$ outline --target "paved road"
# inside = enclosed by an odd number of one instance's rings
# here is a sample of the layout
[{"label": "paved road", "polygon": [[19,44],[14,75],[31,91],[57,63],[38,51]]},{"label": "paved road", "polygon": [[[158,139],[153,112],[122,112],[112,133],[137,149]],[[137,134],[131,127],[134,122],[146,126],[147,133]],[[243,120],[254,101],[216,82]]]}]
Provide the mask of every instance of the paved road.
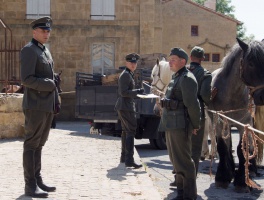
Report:
[{"label": "paved road", "polygon": [[[148,171],[155,185],[163,198],[163,199],[170,200],[176,196],[175,188],[169,186],[169,183],[173,181],[172,166],[169,160],[167,150],[153,150],[149,144],[149,140],[143,139],[145,140],[136,140],[135,144],[139,155],[144,163],[148,166]],[[258,190],[254,189],[249,193],[235,193],[233,184],[230,184],[228,189],[216,188],[214,183],[215,173],[217,168],[218,160],[219,159],[215,159],[212,165],[212,176],[209,175],[210,171],[210,160],[200,161],[200,167],[197,180],[198,194],[198,200],[205,199],[216,199],[235,200],[233,199],[242,200],[248,199],[246,200],[264,199],[264,194],[262,194],[262,190]],[[264,176],[253,179],[262,187],[264,189]],[[238,142],[239,136],[237,133],[233,134],[233,147],[235,148]],[[235,153],[234,154],[235,162],[238,163],[237,157]],[[264,172],[263,169],[259,169],[259,171],[263,176]]]}]

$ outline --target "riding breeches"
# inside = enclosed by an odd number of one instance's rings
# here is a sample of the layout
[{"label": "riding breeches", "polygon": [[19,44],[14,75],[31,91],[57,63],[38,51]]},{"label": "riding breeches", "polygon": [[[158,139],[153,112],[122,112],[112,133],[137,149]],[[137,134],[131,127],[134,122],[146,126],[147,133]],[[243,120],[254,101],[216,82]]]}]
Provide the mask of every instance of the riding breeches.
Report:
[{"label": "riding breeches", "polygon": [[121,122],[122,131],[126,133],[126,135],[128,135],[135,136],[137,127],[137,124],[136,113],[132,111],[128,111],[118,110],[118,115]]}]

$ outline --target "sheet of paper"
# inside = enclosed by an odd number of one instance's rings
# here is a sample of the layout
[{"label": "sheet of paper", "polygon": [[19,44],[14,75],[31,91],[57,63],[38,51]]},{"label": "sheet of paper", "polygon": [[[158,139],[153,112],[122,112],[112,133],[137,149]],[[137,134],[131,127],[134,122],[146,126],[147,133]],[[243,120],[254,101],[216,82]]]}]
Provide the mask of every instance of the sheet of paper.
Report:
[{"label": "sheet of paper", "polygon": [[141,98],[160,98],[160,97],[154,94],[144,94],[146,95],[142,94],[138,94],[137,96]]}]

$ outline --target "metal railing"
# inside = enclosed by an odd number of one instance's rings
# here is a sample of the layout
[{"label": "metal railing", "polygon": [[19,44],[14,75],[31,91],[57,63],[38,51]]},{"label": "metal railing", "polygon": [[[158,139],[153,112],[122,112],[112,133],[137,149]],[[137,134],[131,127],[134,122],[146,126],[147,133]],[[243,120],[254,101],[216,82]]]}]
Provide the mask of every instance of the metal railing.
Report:
[{"label": "metal railing", "polygon": [[[20,51],[23,45],[21,41],[20,45],[13,41],[13,38],[12,31],[6,23],[0,18],[0,90],[1,92],[2,88],[7,87],[7,85],[11,85],[20,84],[21,80],[20,79],[20,66],[19,61]],[[3,28],[4,30],[3,35],[2,32]]]}]

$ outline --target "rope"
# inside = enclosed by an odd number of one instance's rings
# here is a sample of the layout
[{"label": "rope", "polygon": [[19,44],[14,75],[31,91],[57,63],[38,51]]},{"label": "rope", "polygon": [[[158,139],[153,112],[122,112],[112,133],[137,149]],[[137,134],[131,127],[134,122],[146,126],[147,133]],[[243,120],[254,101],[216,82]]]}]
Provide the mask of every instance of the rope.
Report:
[{"label": "rope", "polygon": [[[239,122],[222,114],[224,112],[220,111],[208,110],[210,112],[214,114],[214,115],[218,115],[224,118],[223,122],[224,122],[222,133],[222,138],[223,136],[223,132],[227,125],[227,120],[231,121],[243,127],[244,127],[244,132],[242,138],[242,149],[243,155],[245,159],[245,165],[244,163],[245,169],[245,183],[250,187],[255,188],[260,190],[261,188],[253,181],[249,178],[249,168],[248,170],[249,164],[250,166],[249,160],[253,158],[257,155],[258,151],[257,140],[264,144],[264,141],[257,136],[254,132],[264,135],[264,132],[263,132],[252,127],[248,124],[246,125]],[[253,154],[251,155],[250,156],[249,141],[250,136],[252,137],[253,147]],[[232,111],[227,111],[224,113],[230,112]],[[228,134],[226,137],[231,135]],[[215,119],[214,122],[214,126],[215,124]],[[215,132],[215,127],[214,130]]]}]

